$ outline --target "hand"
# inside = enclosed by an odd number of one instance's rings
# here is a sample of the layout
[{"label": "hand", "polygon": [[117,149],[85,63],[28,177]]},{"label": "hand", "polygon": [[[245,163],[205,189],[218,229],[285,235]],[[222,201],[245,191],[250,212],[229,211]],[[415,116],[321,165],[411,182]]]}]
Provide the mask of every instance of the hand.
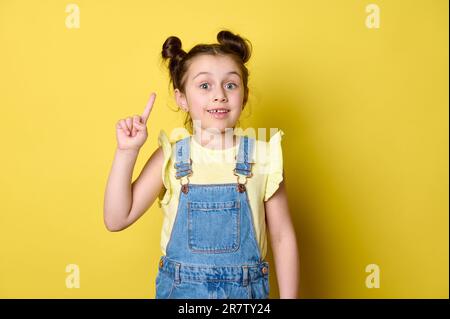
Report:
[{"label": "hand", "polygon": [[153,92],[150,97],[148,101],[142,116],[136,115],[123,119],[119,120],[116,125],[116,134],[118,146],[118,149],[125,150],[139,150],[145,142],[148,136],[147,132],[147,128],[146,124],[156,98],[156,93]]}]

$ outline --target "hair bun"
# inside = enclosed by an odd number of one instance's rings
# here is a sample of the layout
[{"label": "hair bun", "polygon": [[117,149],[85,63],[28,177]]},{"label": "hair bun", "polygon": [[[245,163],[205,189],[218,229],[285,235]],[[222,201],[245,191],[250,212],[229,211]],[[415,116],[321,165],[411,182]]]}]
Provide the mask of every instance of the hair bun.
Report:
[{"label": "hair bun", "polygon": [[177,65],[182,59],[186,54],[186,52],[182,49],[182,45],[181,41],[178,37],[174,36],[171,36],[167,38],[162,47],[162,57],[165,59],[171,59],[170,65]]},{"label": "hair bun", "polygon": [[251,44],[248,40],[236,34],[236,35],[231,32],[227,30],[221,30],[217,35],[217,39],[219,43],[227,48],[236,54],[242,59],[243,63],[246,63],[250,58],[252,49]]}]

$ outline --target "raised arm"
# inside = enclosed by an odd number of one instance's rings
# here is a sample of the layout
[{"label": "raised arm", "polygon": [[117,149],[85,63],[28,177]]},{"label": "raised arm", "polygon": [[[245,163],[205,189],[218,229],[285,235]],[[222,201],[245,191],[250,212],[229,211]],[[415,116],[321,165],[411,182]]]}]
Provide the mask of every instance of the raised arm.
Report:
[{"label": "raised arm", "polygon": [[152,93],[143,113],[142,116],[137,115],[118,121],[116,126],[117,146],[112,166],[107,183],[104,198],[104,224],[109,231],[119,231],[125,229],[137,220],[150,207],[157,197],[163,187],[161,173],[163,158],[162,148],[158,148],[150,157],[136,181],[131,183],[132,175],[135,163],[140,149],[147,139],[147,128],[146,124],[154,103],[157,94]]}]

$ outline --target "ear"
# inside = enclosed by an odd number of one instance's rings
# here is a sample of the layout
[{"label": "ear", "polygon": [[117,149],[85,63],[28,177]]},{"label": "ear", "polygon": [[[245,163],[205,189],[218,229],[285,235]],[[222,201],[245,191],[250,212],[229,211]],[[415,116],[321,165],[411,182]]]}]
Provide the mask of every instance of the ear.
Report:
[{"label": "ear", "polygon": [[187,100],[185,96],[179,89],[175,89],[174,94],[175,92],[175,97],[177,105],[183,110],[183,111],[188,112],[188,107]]}]

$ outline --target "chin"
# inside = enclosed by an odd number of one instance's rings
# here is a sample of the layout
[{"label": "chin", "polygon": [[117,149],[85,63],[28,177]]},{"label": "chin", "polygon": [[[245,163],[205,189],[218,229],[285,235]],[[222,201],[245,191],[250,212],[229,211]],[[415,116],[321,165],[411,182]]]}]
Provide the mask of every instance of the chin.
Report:
[{"label": "chin", "polygon": [[233,129],[235,127],[236,123],[226,123],[226,124],[215,126],[219,129],[224,132],[227,129]]},{"label": "chin", "polygon": [[209,130],[220,131],[221,133],[225,133],[227,129],[232,131],[235,127],[236,123],[236,121],[230,121],[229,119],[226,121],[212,121],[208,119],[201,122],[201,129],[204,130]]},{"label": "chin", "polygon": [[216,131],[221,131],[219,132],[224,133],[226,128],[226,126],[214,125],[212,125],[208,127],[207,130]]}]

